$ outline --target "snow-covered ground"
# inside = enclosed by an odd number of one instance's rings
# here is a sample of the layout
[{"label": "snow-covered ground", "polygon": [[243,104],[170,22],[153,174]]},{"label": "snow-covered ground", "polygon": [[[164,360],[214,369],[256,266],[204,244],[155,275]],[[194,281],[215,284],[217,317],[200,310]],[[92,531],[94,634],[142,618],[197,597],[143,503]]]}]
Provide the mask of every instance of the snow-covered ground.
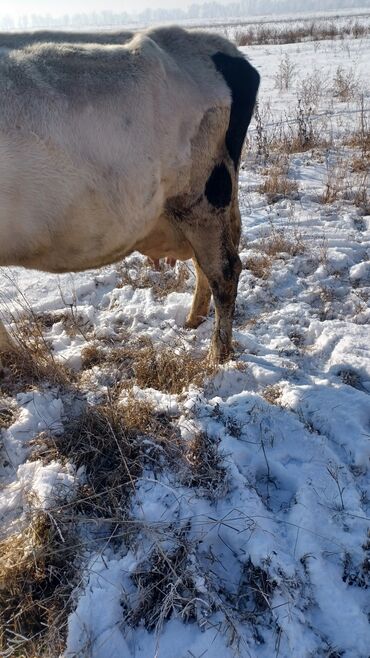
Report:
[{"label": "snow-covered ground", "polygon": [[[135,387],[131,395],[150,401],[158,412],[168,414],[185,447],[197,436],[205,436],[218,474],[208,486],[185,477],[170,461],[151,469],[149,459],[136,479],[128,504],[130,522],[136,531],[110,541],[111,529],[93,542],[82,521],[78,532],[86,539],[79,583],[72,594],[74,608],[69,617],[66,658],[214,658],[223,657],[279,658],[368,658],[370,651],[369,540],[370,372],[370,217],[355,205],[350,194],[365,174],[361,167],[353,173],[355,156],[363,162],[364,153],[343,143],[359,123],[362,92],[365,111],[369,104],[370,39],[345,41],[250,47],[247,54],[262,76],[259,110],[267,140],[284,126],[298,125],[297,92],[309,75],[320,81],[305,115],[326,143],[290,156],[288,178],[297,182],[299,190],[270,204],[260,189],[272,164],[256,154],[259,136],[256,121],[250,128],[250,146],[241,168],[240,191],[243,227],[241,257],[243,264],[234,323],[235,358],[199,386],[191,385],[179,395]],[[158,349],[180,343],[192,354],[208,348],[213,318],[207,319],[196,332],[182,329],[191,298],[193,273],[178,291],[156,296],[150,287],[136,287],[145,277],[155,283],[172,274],[150,272],[141,256],[128,258],[124,278],[121,266],[60,277],[21,270],[3,270],[0,277],[2,308],[5,317],[30,305],[39,317],[47,313],[56,320],[45,324],[45,335],[58,359],[79,372],[82,352],[89,344],[118,344],[120,336],[149,336]],[[60,500],[72,500],[87,473],[68,461],[31,460],[30,441],[41,432],[61,438],[75,403],[63,388],[41,383],[29,390],[2,394],[0,409],[9,409],[15,418],[1,433],[0,495],[1,537],[26,527],[30,505],[54,512]],[[96,365],[86,369],[84,396],[93,406],[106,391],[108,376]],[[140,590],[147,575],[149,597],[151,575],[160,561],[162,572],[152,604],[163,611],[151,626]],[[347,101],[334,97],[333,82],[339,66],[355,83]],[[276,88],[276,76],[287,56],[291,73],[287,90]],[[78,318],[81,331],[69,331],[61,316],[68,309]],[[337,182],[341,191],[324,205],[321,195]],[[9,653],[16,640],[23,646],[24,639],[9,636]]]}]

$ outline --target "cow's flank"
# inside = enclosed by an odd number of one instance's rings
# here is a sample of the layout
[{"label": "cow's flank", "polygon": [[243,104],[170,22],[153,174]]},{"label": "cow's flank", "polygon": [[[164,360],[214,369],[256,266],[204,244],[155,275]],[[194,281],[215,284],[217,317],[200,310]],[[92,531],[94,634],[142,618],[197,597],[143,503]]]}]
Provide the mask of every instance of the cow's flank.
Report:
[{"label": "cow's flank", "polygon": [[78,32],[69,32],[53,30],[39,30],[41,31],[5,33],[0,31],[0,48],[19,49],[35,44],[42,43],[74,43],[91,44],[89,43],[104,44],[121,45],[133,38],[134,34],[132,31],[116,31],[92,32],[88,31]]},{"label": "cow's flank", "polygon": [[[216,360],[227,358],[231,349],[231,326],[241,264],[237,253],[240,233],[240,215],[238,203],[238,172],[241,150],[256,98],[259,76],[253,68],[227,40],[213,34],[190,32],[172,27],[154,29],[139,33],[88,34],[42,33],[31,35],[0,35],[0,265],[19,265],[52,272],[76,271],[108,264],[138,250],[155,260],[163,257],[194,260],[197,274],[196,291],[186,326],[197,327],[208,311],[211,293],[214,299],[216,315],[212,352]],[[6,344],[4,330],[0,327],[0,340]]]}]

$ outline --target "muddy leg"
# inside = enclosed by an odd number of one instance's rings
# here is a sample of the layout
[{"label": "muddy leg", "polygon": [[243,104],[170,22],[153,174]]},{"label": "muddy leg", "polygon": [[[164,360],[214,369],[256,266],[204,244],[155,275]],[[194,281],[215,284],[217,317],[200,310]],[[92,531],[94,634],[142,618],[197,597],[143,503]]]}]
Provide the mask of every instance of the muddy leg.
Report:
[{"label": "muddy leg", "polygon": [[183,230],[192,246],[199,266],[208,281],[213,295],[215,307],[215,324],[211,346],[211,356],[214,361],[219,362],[225,361],[231,354],[232,324],[238,282],[241,269],[241,264],[233,238],[232,234],[229,208],[225,212],[211,215],[197,222],[190,222]]},{"label": "muddy leg", "polygon": [[196,286],[191,309],[187,318],[185,325],[186,328],[196,328],[204,321],[208,314],[211,296],[211,292],[207,278],[199,266],[195,258],[192,259],[196,270]]},{"label": "muddy leg", "polygon": [[240,239],[241,235],[241,216],[239,208],[238,200],[236,197],[233,202],[231,209],[231,231],[232,237],[234,244],[237,249],[239,248]]}]

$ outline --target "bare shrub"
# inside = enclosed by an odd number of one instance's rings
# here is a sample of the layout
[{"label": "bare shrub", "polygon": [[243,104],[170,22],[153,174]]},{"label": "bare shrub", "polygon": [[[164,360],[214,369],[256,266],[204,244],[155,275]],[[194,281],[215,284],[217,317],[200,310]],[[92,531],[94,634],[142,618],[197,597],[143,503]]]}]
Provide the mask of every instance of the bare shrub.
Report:
[{"label": "bare shrub", "polygon": [[345,191],[349,184],[347,176],[347,169],[343,160],[339,159],[333,162],[326,161],[326,179],[323,193],[319,199],[322,204],[329,204],[333,203],[339,199],[342,198]]},{"label": "bare shrub", "polygon": [[368,28],[369,27],[357,20],[353,23],[352,28],[352,33],[353,37],[357,39],[360,38],[365,37],[368,32]]},{"label": "bare shrub", "polygon": [[357,115],[358,119],[354,130],[350,135],[345,137],[344,142],[347,145],[351,147],[360,149],[360,157],[366,168],[369,166],[370,156],[370,128],[368,118],[368,113],[365,108],[364,95],[362,94],[359,102]]},{"label": "bare shrub", "polygon": [[252,26],[245,29],[240,28],[235,31],[234,36],[234,41],[238,47],[244,47],[250,45],[256,42],[257,37],[254,30]]},{"label": "bare shrub", "polygon": [[270,151],[270,146],[268,136],[264,126],[265,121],[266,117],[265,113],[261,112],[260,105],[257,100],[255,108],[254,115],[256,126],[256,138],[257,156],[266,162],[268,160]]},{"label": "bare shrub", "polygon": [[278,69],[275,75],[275,86],[281,91],[290,89],[293,81],[296,75],[296,65],[291,60],[289,55],[286,53],[281,57]]},{"label": "bare shrub", "polygon": [[360,210],[362,215],[370,215],[370,206],[369,189],[367,172],[365,172],[360,178],[358,185],[355,187],[353,195],[353,202],[356,207]]},{"label": "bare shrub", "polygon": [[318,69],[314,69],[312,73],[307,74],[298,84],[296,91],[298,99],[300,99],[302,107],[312,109],[317,107],[327,87],[327,82],[320,71]]},{"label": "bare shrub", "polygon": [[309,105],[305,104],[301,99],[298,99],[295,114],[295,121],[287,130],[284,137],[285,149],[288,153],[292,153],[303,152],[315,148],[322,148],[327,145],[327,141],[320,135],[318,127],[313,118],[313,108]]},{"label": "bare shrub", "polygon": [[352,69],[345,71],[342,66],[338,66],[333,80],[333,93],[336,98],[343,102],[348,101],[354,98],[358,93],[359,86],[354,72]]},{"label": "bare shrub", "polygon": [[285,157],[290,154],[303,152],[311,149],[327,147],[329,143],[327,138],[323,136],[322,124],[315,119],[313,106],[298,98],[293,120],[287,120],[274,121],[269,108],[265,106],[262,111],[258,105],[255,115],[256,129],[250,140],[257,156],[257,161],[265,164],[269,162],[280,163],[281,156]]},{"label": "bare shrub", "polygon": [[307,21],[303,22],[299,25],[296,24],[284,26],[279,28],[275,25],[260,24],[238,29],[234,35],[235,42],[239,46],[245,46],[267,44],[278,44],[295,43],[310,40],[316,41],[348,37],[352,37],[356,39],[365,37],[369,32],[369,27],[362,23],[349,21],[343,24],[337,26],[333,21],[328,22],[321,19],[313,21]]}]

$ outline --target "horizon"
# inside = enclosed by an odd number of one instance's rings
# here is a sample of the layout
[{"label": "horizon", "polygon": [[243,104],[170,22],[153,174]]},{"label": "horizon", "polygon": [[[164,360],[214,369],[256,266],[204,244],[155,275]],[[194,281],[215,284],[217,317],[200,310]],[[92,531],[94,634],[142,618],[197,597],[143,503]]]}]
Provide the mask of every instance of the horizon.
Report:
[{"label": "horizon", "polygon": [[62,12],[55,9],[56,5],[48,0],[34,0],[30,12],[30,4],[24,0],[15,0],[2,3],[0,11],[0,30],[75,29],[104,28],[117,28],[132,25],[154,25],[159,23],[192,21],[239,20],[255,22],[256,17],[269,15],[270,17],[296,15],[308,16],[314,14],[323,17],[337,11],[344,13],[370,10],[370,0],[329,0],[329,7],[322,9],[321,0],[305,0],[303,10],[301,0],[214,0],[190,0],[184,4],[181,0],[157,0],[153,3],[148,0],[109,0],[108,6],[101,0],[91,0],[87,6],[85,0],[65,0]]}]

